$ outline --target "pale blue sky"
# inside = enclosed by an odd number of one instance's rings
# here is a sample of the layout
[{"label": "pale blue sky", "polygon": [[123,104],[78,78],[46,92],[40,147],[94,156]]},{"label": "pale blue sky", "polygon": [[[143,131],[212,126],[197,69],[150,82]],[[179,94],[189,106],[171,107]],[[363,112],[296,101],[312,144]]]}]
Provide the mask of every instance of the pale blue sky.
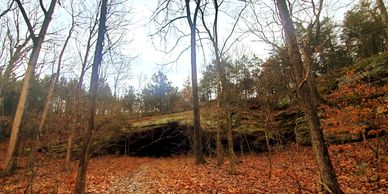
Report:
[{"label": "pale blue sky", "polygon": [[[181,87],[185,80],[191,74],[190,65],[190,52],[185,52],[177,63],[172,64],[162,67],[160,64],[166,63],[172,60],[183,48],[177,48],[174,54],[168,55],[158,51],[153,45],[149,35],[149,34],[155,31],[149,29],[155,26],[154,24],[148,25],[149,19],[157,4],[157,0],[133,0],[134,15],[133,18],[136,26],[131,33],[134,38],[134,42],[129,47],[134,48],[138,55],[137,59],[132,62],[132,78],[131,83],[136,89],[139,85],[138,75],[146,76],[149,80],[153,74],[163,67],[170,81],[172,81],[174,86]],[[257,42],[257,37],[249,37],[241,41],[238,44],[244,54],[254,54],[262,58],[268,57],[268,51],[270,50],[270,46]],[[338,7],[334,10],[327,10],[322,14],[332,17],[339,22],[342,21],[344,12],[350,8],[350,4],[346,7],[341,7],[341,3],[355,2],[351,0],[341,1],[341,2],[334,1],[327,7],[332,8]],[[204,47],[206,54],[206,62],[204,61],[203,57],[202,50],[198,51],[198,72],[199,75],[204,64],[209,62],[211,55],[211,48],[207,46]],[[219,25],[221,36],[223,31],[228,31],[228,26],[231,22],[228,23],[221,15]],[[182,28],[188,29],[187,25],[183,25]],[[172,37],[172,42],[175,41]],[[232,54],[236,54],[234,51]]]},{"label": "pale blue sky", "polygon": [[[169,55],[159,51],[154,46],[149,35],[155,31],[155,24],[149,24],[150,18],[157,5],[157,0],[132,0],[131,3],[134,11],[130,14],[133,23],[126,37],[128,39],[133,39],[133,42],[127,45],[125,49],[129,56],[139,56],[132,62],[131,69],[131,80],[127,81],[127,83],[122,83],[123,87],[130,85],[134,86],[136,88],[144,86],[154,73],[161,69],[165,71],[170,81],[172,81],[174,86],[181,87],[186,79],[191,75],[190,64],[190,52],[185,52],[177,62],[169,65],[163,66],[159,65],[169,62],[177,56],[182,49],[188,46],[188,40],[184,41],[174,52]],[[267,45],[257,42],[257,38],[252,36],[240,41],[238,45],[240,53],[236,54],[238,52],[231,50],[232,55],[250,54],[254,54],[262,58],[266,57],[270,47]],[[198,50],[198,56],[197,61],[199,77],[203,66],[211,60],[212,50],[210,46],[204,46],[206,60],[204,60],[202,50]],[[224,15],[220,15],[219,27],[221,40],[230,27],[230,25],[233,21],[228,18]],[[331,16],[338,21],[342,20],[344,12],[349,9],[349,6],[325,12],[322,14]],[[333,4],[328,6],[332,9],[335,7],[340,7],[340,4],[345,2],[352,2],[352,0],[346,0],[344,1],[332,1]],[[181,30],[188,30],[188,26],[183,21]],[[53,26],[60,27],[57,20],[49,27]],[[167,42],[175,42],[176,37],[170,37],[172,40]],[[4,7],[4,1],[0,2],[0,7]],[[233,11],[235,7],[232,6],[228,8]],[[142,83],[139,85],[139,80],[140,74]],[[69,70],[69,76],[72,72],[73,68]],[[57,12],[58,16],[63,15]],[[236,35],[238,36],[239,32],[237,31]],[[71,52],[70,48],[68,52]],[[144,79],[145,77],[149,79]]]}]

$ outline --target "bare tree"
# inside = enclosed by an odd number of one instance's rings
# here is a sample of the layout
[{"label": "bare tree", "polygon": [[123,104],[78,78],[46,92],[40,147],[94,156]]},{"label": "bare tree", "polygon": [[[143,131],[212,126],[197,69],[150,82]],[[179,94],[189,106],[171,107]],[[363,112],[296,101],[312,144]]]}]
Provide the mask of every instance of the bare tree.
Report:
[{"label": "bare tree", "polygon": [[203,152],[202,134],[201,132],[200,117],[199,98],[198,94],[197,71],[197,67],[196,56],[197,58],[196,49],[196,30],[198,15],[200,7],[200,0],[196,0],[196,5],[194,10],[193,19],[191,15],[190,0],[185,0],[186,7],[186,11],[187,15],[186,16],[188,23],[190,27],[191,59],[191,68],[192,76],[191,74],[192,82],[193,107],[194,121],[194,151],[196,158],[196,163],[199,164],[205,163],[205,160]]},{"label": "bare tree", "polygon": [[[82,87],[84,82],[84,79],[86,72],[91,66],[89,65],[90,61],[90,55],[92,48],[95,43],[95,37],[97,33],[98,21],[98,12],[92,16],[88,18],[87,28],[85,31],[87,35],[86,45],[84,47],[84,54],[79,49],[78,53],[81,63],[81,68],[77,83],[73,93],[73,99],[71,111],[72,118],[70,126],[70,133],[68,137],[66,149],[66,155],[64,165],[64,169],[68,171],[70,170],[70,162],[72,157],[72,153],[74,141],[76,134],[76,128],[78,127],[77,123],[79,122],[81,116],[80,111],[79,103],[81,96]],[[85,11],[88,9],[84,6]]]},{"label": "bare tree", "polygon": [[42,45],[43,42],[53,15],[57,0],[52,0],[48,10],[44,7],[42,0],[40,4],[42,10],[44,14],[44,19],[40,30],[38,36],[36,36],[32,25],[22,4],[20,0],[15,0],[21,12],[26,23],[31,37],[33,42],[33,47],[24,79],[19,100],[12,127],[11,137],[9,142],[9,146],[7,151],[7,155],[5,161],[3,174],[6,175],[10,174],[15,169],[16,165],[16,159],[15,157],[16,153],[16,149],[19,139],[19,135],[20,127],[23,117],[25,109],[26,102],[28,97],[30,86],[30,81],[34,72],[35,67],[37,63]]},{"label": "bare tree", "polygon": [[[71,113],[72,118],[69,124],[70,132],[67,140],[66,153],[64,164],[64,169],[68,171],[70,168],[70,162],[72,158],[73,144],[79,129],[83,130],[84,126],[80,124],[85,116],[84,109],[82,105],[82,91],[85,77],[87,77],[87,72],[91,67],[93,57],[91,53],[96,42],[97,37],[100,11],[99,8],[101,1],[96,2],[80,3],[81,10],[76,15],[76,19],[77,23],[75,31],[77,31],[76,40],[77,52],[80,63],[80,73],[78,77],[77,83],[74,89],[72,98]],[[127,35],[128,27],[130,24],[130,19],[127,15],[132,9],[126,5],[127,0],[113,0],[108,3],[107,22],[106,27],[104,49],[102,52],[103,56],[107,55],[103,63],[107,67],[104,70],[116,76],[117,74],[114,68],[120,66],[126,70],[120,70],[119,76],[120,80],[126,79],[129,75],[128,68],[130,63],[133,58],[122,52],[123,46],[127,46],[130,41],[125,41],[125,35]],[[119,80],[116,85],[119,85]]]},{"label": "bare tree", "polygon": [[340,189],[330,157],[325,142],[317,112],[317,106],[314,100],[311,89],[309,86],[309,78],[308,80],[309,73],[305,73],[305,71],[298,45],[292,20],[285,0],[276,0],[276,6],[279,12],[280,20],[283,27],[288,54],[288,55],[295,79],[298,93],[301,99],[302,108],[305,114],[305,117],[308,123],[311,133],[312,144],[318,165],[321,183],[326,193],[343,193]]},{"label": "bare tree", "polygon": [[119,88],[123,81],[129,78],[130,78],[129,70],[130,64],[130,60],[123,60],[123,59],[116,63],[115,62],[113,66],[114,74],[113,72],[114,88],[114,95],[117,99],[119,96]]},{"label": "bare tree", "polygon": [[[230,161],[230,172],[235,174],[235,158],[233,138],[231,123],[232,122],[231,115],[231,109],[230,100],[232,95],[226,75],[224,64],[224,56],[231,46],[239,40],[235,39],[229,46],[228,42],[231,38],[235,30],[243,12],[248,5],[249,4],[245,3],[244,7],[240,10],[230,31],[227,35],[223,43],[220,46],[219,38],[218,23],[220,10],[220,6],[226,2],[222,1],[213,0],[214,17],[212,24],[212,29],[211,31],[206,22],[207,9],[207,2],[200,8],[201,14],[202,23],[210,40],[214,50],[216,68],[221,85],[218,88],[218,106],[225,111],[226,125],[228,144],[228,149]],[[222,158],[221,131],[221,127],[219,124],[216,131],[216,142],[217,164],[220,166],[222,163]]]},{"label": "bare tree", "polygon": [[101,5],[100,17],[99,21],[98,34],[92,69],[92,73],[91,77],[89,95],[89,106],[88,123],[88,127],[83,136],[83,144],[81,152],[81,157],[79,163],[77,174],[75,189],[75,194],[81,194],[85,193],[86,173],[89,157],[88,155],[90,140],[91,142],[92,132],[95,128],[95,119],[94,119],[96,112],[96,101],[98,85],[99,73],[99,68],[101,64],[102,60],[103,50],[103,46],[106,29],[106,25],[108,5],[108,0],[102,0]]},{"label": "bare tree", "polygon": [[63,57],[68,44],[73,32],[75,24],[75,18],[73,14],[74,13],[73,9],[73,5],[71,5],[72,13],[72,21],[71,26],[68,32],[68,34],[63,45],[59,55],[57,67],[54,77],[49,87],[48,92],[48,93],[44,102],[43,109],[41,114],[41,118],[39,124],[37,128],[35,127],[33,144],[32,144],[29,156],[27,162],[27,169],[30,170],[32,169],[35,156],[36,153],[39,146],[40,139],[42,135],[42,131],[44,126],[52,99],[54,94],[54,90],[59,80],[62,66]]},{"label": "bare tree", "polygon": [[[191,55],[191,73],[192,85],[194,125],[193,136],[193,149],[195,156],[197,164],[202,164],[206,162],[204,156],[203,150],[202,135],[202,131],[200,121],[200,112],[198,92],[197,73],[197,22],[199,15],[201,0],[196,0],[191,2],[190,0],[185,0],[185,3],[177,2],[173,0],[169,0],[165,1],[160,1],[152,17],[155,23],[156,23],[160,26],[156,33],[152,34],[151,36],[158,34],[166,41],[167,34],[172,33],[176,33],[180,35],[177,39],[172,48],[167,51],[169,53],[178,46],[181,40],[186,37],[190,36],[190,46],[182,50],[175,61],[179,59],[182,54],[187,50],[190,49]],[[181,20],[186,20],[190,28],[190,33],[185,33],[173,24]],[[158,16],[163,15],[161,14],[165,14],[160,23],[158,20]],[[192,4],[194,4],[194,8],[190,8]],[[177,10],[172,10],[172,8],[177,8]],[[182,15],[175,15],[180,14]],[[169,18],[174,17],[171,19]]]}]

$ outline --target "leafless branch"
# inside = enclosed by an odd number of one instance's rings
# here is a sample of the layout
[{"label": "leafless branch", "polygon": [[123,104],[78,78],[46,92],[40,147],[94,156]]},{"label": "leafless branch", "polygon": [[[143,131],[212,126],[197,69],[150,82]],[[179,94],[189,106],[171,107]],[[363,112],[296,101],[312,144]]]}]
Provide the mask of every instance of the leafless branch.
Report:
[{"label": "leafless branch", "polygon": [[39,0],[39,4],[41,8],[45,15],[47,15],[47,11],[46,8],[45,8],[42,0]]},{"label": "leafless branch", "polygon": [[30,21],[24,8],[21,2],[19,1],[21,0],[15,0],[20,10],[25,21],[28,28],[29,33],[32,38],[33,42],[35,42],[36,36],[33,28]]},{"label": "leafless branch", "polygon": [[11,0],[11,2],[8,7],[9,8],[7,8],[0,14],[0,18],[7,14],[9,12],[15,9],[16,8],[12,8],[13,4],[15,1],[16,0]]}]

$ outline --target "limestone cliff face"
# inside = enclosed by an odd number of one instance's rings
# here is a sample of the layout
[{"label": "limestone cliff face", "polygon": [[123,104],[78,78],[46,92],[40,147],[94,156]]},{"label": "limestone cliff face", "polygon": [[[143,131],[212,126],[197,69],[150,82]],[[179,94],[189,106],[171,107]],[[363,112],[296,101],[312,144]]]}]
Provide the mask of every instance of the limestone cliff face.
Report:
[{"label": "limestone cliff face", "polygon": [[[358,82],[365,82],[373,84],[384,85],[388,83],[388,52],[384,52],[376,56],[366,59],[362,60],[347,68],[343,68],[337,80],[339,81],[338,85],[340,86],[351,83]],[[345,76],[346,70],[347,72],[354,71],[354,73],[350,76]]]},{"label": "limestone cliff face", "polygon": [[[119,154],[153,156],[166,156],[190,153],[192,145],[192,111],[155,116],[130,120],[123,116],[97,117],[98,128],[94,133],[91,145],[92,154],[98,155],[103,154]],[[380,88],[387,88],[388,74],[388,51],[376,56],[339,69],[330,77],[318,78],[318,85],[325,100],[324,105],[329,107],[340,108],[336,100],[330,99],[330,95],[338,91],[347,84],[366,84]],[[259,117],[261,102],[256,99],[251,99],[246,102],[245,107],[238,107],[242,110],[234,110],[232,114],[232,125],[235,151],[240,152],[259,152],[266,151],[265,122]],[[275,146],[295,142],[300,145],[307,146],[311,145],[310,131],[307,125],[303,114],[295,101],[289,100],[284,105],[274,108],[272,113],[273,117],[272,128],[269,132],[270,143]],[[215,146],[215,134],[217,125],[218,113],[212,109],[211,104],[203,105],[201,113],[204,143],[204,149],[208,155],[214,154]],[[362,98],[370,99],[377,98],[381,103],[376,105],[373,109],[374,118],[386,118],[388,114],[388,94],[381,93],[370,93]],[[343,143],[362,140],[362,136],[346,131],[341,131],[335,134],[324,131],[326,139],[329,143]],[[62,157],[65,152],[65,143],[54,145],[46,145],[40,151],[49,151]],[[75,143],[75,158],[79,153],[81,142],[79,138]],[[377,128],[372,121],[366,121],[362,124],[370,125],[368,129]],[[226,133],[222,132],[222,144],[227,145]],[[352,106],[358,107],[363,105],[358,101],[352,101]],[[321,120],[325,119],[323,110],[321,108],[320,113]],[[354,97],[341,96],[345,99],[350,99]],[[324,121],[322,128],[327,128]]]}]

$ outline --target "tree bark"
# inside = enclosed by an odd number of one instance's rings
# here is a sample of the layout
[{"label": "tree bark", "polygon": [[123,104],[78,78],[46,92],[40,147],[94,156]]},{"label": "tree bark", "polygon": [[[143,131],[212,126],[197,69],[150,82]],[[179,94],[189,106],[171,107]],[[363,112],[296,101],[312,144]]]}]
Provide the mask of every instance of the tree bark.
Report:
[{"label": "tree bark", "polygon": [[302,108],[311,131],[311,139],[313,148],[318,165],[321,183],[326,193],[343,193],[340,188],[335,173],[325,142],[317,112],[317,107],[314,102],[314,98],[309,86],[308,80],[305,74],[300,52],[297,43],[294,26],[285,0],[276,0],[278,12],[279,12],[281,24],[282,24],[289,58],[295,78],[298,94],[301,99]]},{"label": "tree bark", "polygon": [[23,117],[25,109],[27,99],[29,94],[30,86],[30,82],[32,78],[37,61],[38,60],[42,44],[52,18],[52,15],[54,11],[57,0],[52,0],[49,8],[47,12],[45,12],[45,17],[41,28],[38,36],[36,38],[32,28],[30,22],[21,2],[18,0],[16,0],[17,4],[23,15],[25,21],[29,27],[29,31],[33,41],[33,47],[31,55],[28,64],[24,79],[18,104],[13,122],[11,136],[8,148],[4,166],[3,174],[8,175],[12,173],[16,166],[16,147],[18,143],[19,139],[19,135],[20,127]]},{"label": "tree bark", "polygon": [[191,62],[192,84],[192,88],[193,104],[194,126],[194,133],[193,137],[194,145],[194,151],[196,160],[196,164],[202,164],[206,162],[203,151],[202,135],[202,131],[200,123],[200,112],[198,92],[197,74],[196,59],[196,24],[198,12],[199,10],[200,0],[197,1],[194,13],[193,19],[191,19],[190,0],[185,0],[188,24],[189,24],[191,32],[190,31],[191,43]]},{"label": "tree bark", "polygon": [[88,156],[89,147],[92,135],[92,133],[95,128],[94,118],[96,113],[96,101],[98,85],[99,73],[99,68],[101,64],[102,60],[102,56],[104,39],[106,30],[106,21],[107,9],[108,5],[107,4],[108,0],[102,0],[100,14],[98,34],[95,53],[94,58],[92,69],[92,73],[91,77],[89,95],[89,106],[88,123],[88,127],[83,136],[83,146],[82,146],[80,159],[78,167],[75,189],[75,194],[84,194],[85,192],[86,174],[89,157]]}]

